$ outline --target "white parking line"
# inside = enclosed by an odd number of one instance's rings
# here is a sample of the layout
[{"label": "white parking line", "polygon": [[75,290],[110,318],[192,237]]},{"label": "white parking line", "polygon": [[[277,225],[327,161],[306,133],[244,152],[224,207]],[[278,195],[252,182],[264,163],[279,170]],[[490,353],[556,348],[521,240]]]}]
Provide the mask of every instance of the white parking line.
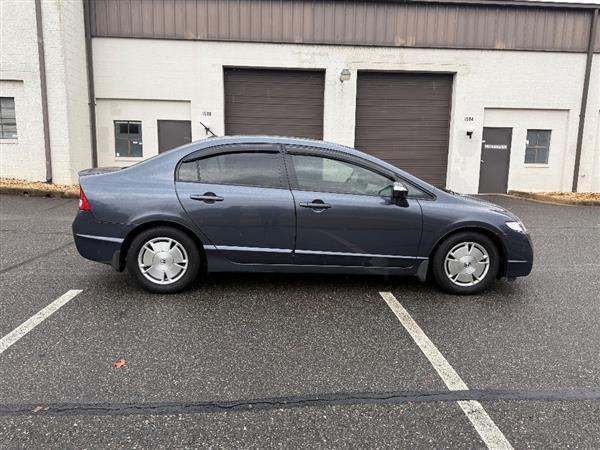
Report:
[{"label": "white parking line", "polygon": [[71,300],[80,293],[83,291],[81,290],[70,290],[62,295],[16,328],[5,336],[0,339],[0,355],[34,328]]},{"label": "white parking line", "polygon": [[[469,388],[441,353],[391,292],[379,292],[382,297],[421,350],[438,373],[450,391],[468,390]],[[470,400],[457,402],[489,449],[512,449],[512,446],[484,409],[480,402]]]}]

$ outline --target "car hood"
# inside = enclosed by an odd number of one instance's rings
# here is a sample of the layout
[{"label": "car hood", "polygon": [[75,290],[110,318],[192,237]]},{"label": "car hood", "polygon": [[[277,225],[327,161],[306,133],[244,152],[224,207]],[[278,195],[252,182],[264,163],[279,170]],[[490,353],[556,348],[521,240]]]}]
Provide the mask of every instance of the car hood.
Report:
[{"label": "car hood", "polygon": [[503,207],[492,202],[485,200],[470,195],[464,194],[460,194],[455,192],[449,191],[448,194],[474,207],[478,207],[487,210],[495,212],[500,213],[516,221],[521,221],[518,217],[510,211]]}]

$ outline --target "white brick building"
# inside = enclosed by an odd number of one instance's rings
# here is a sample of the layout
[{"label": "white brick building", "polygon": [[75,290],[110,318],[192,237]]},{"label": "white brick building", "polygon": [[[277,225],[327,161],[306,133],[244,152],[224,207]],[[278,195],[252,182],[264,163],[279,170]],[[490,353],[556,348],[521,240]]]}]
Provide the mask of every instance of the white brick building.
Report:
[{"label": "white brick building", "polygon": [[[593,6],[518,2],[437,0],[358,2],[291,0],[277,3],[260,0],[227,1],[173,0],[157,4],[143,0],[95,0],[86,5],[80,0],[40,0],[47,103],[50,172],[48,173],[43,121],[44,107],[37,39],[36,0],[1,0],[0,97],[15,101],[16,137],[5,135],[0,139],[0,176],[44,180],[49,174],[56,183],[77,182],[77,171],[92,165],[128,165],[180,143],[206,137],[205,124],[215,133],[296,134],[337,142],[368,151],[437,184],[466,193],[513,190],[568,191],[572,189],[578,152],[578,191],[600,191],[600,34],[591,24],[599,19]],[[86,53],[85,13],[90,19],[87,33],[91,51]],[[585,120],[580,124],[582,97],[586,89]]]}]

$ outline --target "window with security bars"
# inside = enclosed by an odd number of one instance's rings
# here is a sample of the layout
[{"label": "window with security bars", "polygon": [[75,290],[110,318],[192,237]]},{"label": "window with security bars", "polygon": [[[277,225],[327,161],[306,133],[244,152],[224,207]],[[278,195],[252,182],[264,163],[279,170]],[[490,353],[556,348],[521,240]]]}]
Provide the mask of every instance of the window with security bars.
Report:
[{"label": "window with security bars", "polygon": [[531,129],[527,131],[526,147],[525,158],[525,164],[548,164],[549,156],[549,150],[551,135],[551,130],[537,130]]},{"label": "window with security bars", "polygon": [[0,97],[0,139],[17,139],[17,131],[15,109],[15,104],[14,97]]},{"label": "window with security bars", "polygon": [[141,158],[143,155],[142,128],[142,123],[139,121],[114,121],[115,131],[115,157],[124,157]]}]

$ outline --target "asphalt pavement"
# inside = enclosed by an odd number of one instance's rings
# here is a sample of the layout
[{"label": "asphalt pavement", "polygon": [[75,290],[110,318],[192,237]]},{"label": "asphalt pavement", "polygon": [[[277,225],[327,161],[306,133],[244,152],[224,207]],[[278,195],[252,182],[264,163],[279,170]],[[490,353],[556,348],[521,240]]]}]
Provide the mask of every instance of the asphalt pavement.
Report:
[{"label": "asphalt pavement", "polygon": [[[171,297],[145,293],[126,274],[80,258],[72,242],[70,225],[77,208],[76,200],[0,196],[0,340],[14,332],[70,290],[82,291],[5,349],[0,344],[0,447],[127,448],[207,447],[218,448],[292,447],[297,448],[366,447],[484,448],[487,442],[460,404],[478,402],[501,435],[515,448],[600,448],[600,208],[553,205],[498,196],[489,198],[513,211],[524,221],[532,235],[536,258],[532,275],[510,282],[501,279],[487,293],[470,297],[451,296],[409,277],[251,274],[213,274],[202,278],[192,290]],[[414,338],[380,295],[389,291],[468,388],[452,390]],[[113,367],[122,358],[123,367]]]}]

